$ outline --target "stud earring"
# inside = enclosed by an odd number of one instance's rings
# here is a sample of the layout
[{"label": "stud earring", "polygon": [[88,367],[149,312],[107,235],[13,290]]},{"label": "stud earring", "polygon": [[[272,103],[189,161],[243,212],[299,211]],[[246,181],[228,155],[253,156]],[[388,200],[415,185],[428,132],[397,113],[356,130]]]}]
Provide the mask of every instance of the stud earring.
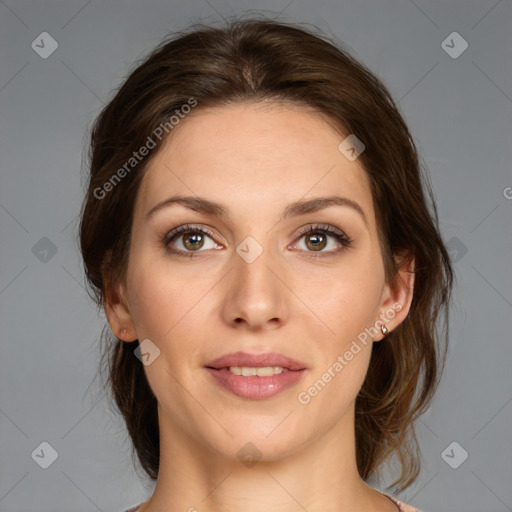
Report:
[{"label": "stud earring", "polygon": [[381,332],[384,338],[385,337],[389,334],[389,329],[385,326],[387,325],[382,325],[381,328]]},{"label": "stud earring", "polygon": [[127,331],[126,327],[125,329],[124,327],[121,331],[121,335],[123,336],[126,335]]}]

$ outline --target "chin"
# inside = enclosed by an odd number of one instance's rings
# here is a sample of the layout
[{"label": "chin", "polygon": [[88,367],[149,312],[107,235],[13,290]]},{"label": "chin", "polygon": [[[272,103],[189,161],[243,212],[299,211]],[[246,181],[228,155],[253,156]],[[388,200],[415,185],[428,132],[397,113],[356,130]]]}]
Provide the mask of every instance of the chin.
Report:
[{"label": "chin", "polygon": [[210,445],[212,449],[220,453],[228,459],[237,459],[244,463],[244,459],[265,462],[274,462],[284,459],[302,449],[311,439],[303,427],[298,433],[285,427],[284,422],[281,426],[277,426],[287,415],[277,418],[266,417],[259,423],[257,418],[249,418],[245,421],[239,419],[234,425],[227,422],[221,423],[233,437],[229,436],[221,427],[216,428],[217,435],[211,438],[212,430],[205,433],[208,437],[204,439],[204,444]]}]

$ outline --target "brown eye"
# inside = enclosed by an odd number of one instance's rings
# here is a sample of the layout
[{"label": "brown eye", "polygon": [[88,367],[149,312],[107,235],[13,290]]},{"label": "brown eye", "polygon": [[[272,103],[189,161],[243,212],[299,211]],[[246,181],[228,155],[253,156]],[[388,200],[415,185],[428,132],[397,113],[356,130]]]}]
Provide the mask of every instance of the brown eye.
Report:
[{"label": "brown eye", "polygon": [[192,235],[186,233],[186,234],[182,235],[183,239],[183,244],[186,249],[191,250],[196,250],[202,248],[204,244],[204,235],[198,232],[188,232]]},{"label": "brown eye", "polygon": [[223,249],[220,245],[215,242],[215,235],[208,229],[191,225],[183,225],[173,230],[162,238],[162,244],[167,251],[172,254],[191,257],[205,252],[209,249]]},{"label": "brown eye", "polygon": [[311,256],[331,256],[351,246],[352,241],[344,232],[337,228],[327,225],[309,225],[300,232],[298,242],[295,247]]},{"label": "brown eye", "polygon": [[327,244],[327,239],[326,235],[318,233],[312,233],[314,234],[309,234],[305,236],[306,243],[307,247],[313,251],[321,250],[325,248]]}]

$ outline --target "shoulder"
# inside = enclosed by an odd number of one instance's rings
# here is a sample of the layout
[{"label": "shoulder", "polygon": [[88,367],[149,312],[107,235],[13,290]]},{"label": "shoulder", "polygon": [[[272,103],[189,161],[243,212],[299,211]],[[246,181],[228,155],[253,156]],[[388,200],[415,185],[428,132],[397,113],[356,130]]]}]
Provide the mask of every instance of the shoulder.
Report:
[{"label": "shoulder", "polygon": [[401,502],[397,500],[397,504],[399,505],[401,512],[423,512],[418,509],[412,506],[405,503]]},{"label": "shoulder", "polygon": [[410,505],[405,503],[390,495],[379,491],[380,492],[393,501],[398,507],[400,511],[401,512],[422,512],[422,511]]}]

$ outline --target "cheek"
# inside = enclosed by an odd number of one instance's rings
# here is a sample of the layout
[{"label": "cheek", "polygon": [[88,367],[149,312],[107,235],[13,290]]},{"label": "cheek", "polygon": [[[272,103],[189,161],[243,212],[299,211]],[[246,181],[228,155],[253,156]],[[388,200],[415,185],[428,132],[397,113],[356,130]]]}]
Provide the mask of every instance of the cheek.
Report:
[{"label": "cheek", "polygon": [[167,396],[178,397],[183,393],[177,383],[183,381],[183,375],[188,370],[182,361],[189,361],[195,347],[192,341],[194,337],[187,327],[201,324],[192,322],[196,322],[194,304],[198,302],[195,291],[189,290],[183,291],[183,284],[178,279],[155,265],[149,266],[140,265],[133,273],[130,281],[131,296],[130,307],[139,342],[148,339],[159,349],[158,355],[151,364],[144,366],[145,371],[149,384],[159,401],[165,400]]},{"label": "cheek", "polygon": [[367,327],[373,324],[378,317],[378,313],[384,282],[383,271],[376,262],[350,261],[348,259],[334,271],[312,274],[309,278],[296,281],[297,294],[314,314],[323,322],[326,333],[340,349],[348,342],[355,337]]},{"label": "cheek", "polygon": [[132,309],[132,315],[139,337],[149,338],[157,344],[159,340],[163,340],[167,332],[171,329],[178,320],[180,300],[177,300],[178,292],[168,285],[165,279],[159,278],[158,274],[145,271],[137,275],[133,281],[132,288],[133,292]]},{"label": "cheek", "polygon": [[358,352],[353,354],[352,350],[347,350],[352,355],[350,360],[346,357],[347,351],[339,352],[332,357],[326,366],[318,369],[318,373],[312,375],[310,381],[305,383],[304,388],[300,390],[297,399],[304,409],[303,413],[313,424],[316,418],[322,418],[323,428],[327,429],[333,424],[337,422],[349,412],[361,389],[367,373],[371,351],[371,344],[359,344]]},{"label": "cheek", "polygon": [[379,288],[371,278],[365,283],[357,276],[351,275],[330,284],[323,295],[310,296],[311,310],[315,311],[329,329],[325,337],[316,337],[315,353],[317,357],[312,374],[299,391],[298,402],[305,406],[309,417],[323,417],[326,425],[339,420],[346,412],[356,398],[366,377],[373,344],[370,331],[365,330],[373,324],[379,303]]},{"label": "cheek", "polygon": [[204,306],[207,302],[206,297],[214,283],[207,279],[181,274],[169,265],[146,265],[142,263],[133,272],[129,285],[131,292],[130,308],[139,341],[150,339],[160,350],[169,364],[175,366],[184,358],[188,358],[191,352],[197,349],[195,341],[201,338],[197,336],[205,322]]}]

